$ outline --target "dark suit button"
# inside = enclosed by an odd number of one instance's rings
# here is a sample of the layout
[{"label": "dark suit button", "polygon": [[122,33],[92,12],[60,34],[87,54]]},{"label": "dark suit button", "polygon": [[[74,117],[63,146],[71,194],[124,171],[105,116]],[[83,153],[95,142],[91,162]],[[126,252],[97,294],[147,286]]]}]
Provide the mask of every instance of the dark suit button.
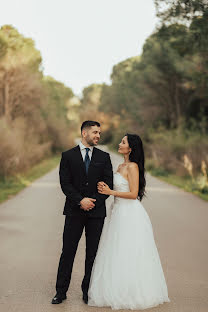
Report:
[{"label": "dark suit button", "polygon": [[88,183],[87,181],[86,185],[87,187]]}]

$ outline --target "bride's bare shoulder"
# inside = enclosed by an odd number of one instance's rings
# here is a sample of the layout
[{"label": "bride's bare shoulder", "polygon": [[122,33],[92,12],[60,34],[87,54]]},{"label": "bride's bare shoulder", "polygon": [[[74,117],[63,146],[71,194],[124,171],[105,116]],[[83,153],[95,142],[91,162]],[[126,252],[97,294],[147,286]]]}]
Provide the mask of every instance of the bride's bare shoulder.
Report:
[{"label": "bride's bare shoulder", "polygon": [[135,183],[136,179],[137,181],[139,177],[139,168],[137,164],[138,163],[132,162],[131,161],[128,165],[127,172],[129,181],[133,183]]},{"label": "bride's bare shoulder", "polygon": [[134,162],[130,162],[128,165],[127,170],[128,168],[128,171],[136,170],[139,171],[139,169],[138,164]]}]

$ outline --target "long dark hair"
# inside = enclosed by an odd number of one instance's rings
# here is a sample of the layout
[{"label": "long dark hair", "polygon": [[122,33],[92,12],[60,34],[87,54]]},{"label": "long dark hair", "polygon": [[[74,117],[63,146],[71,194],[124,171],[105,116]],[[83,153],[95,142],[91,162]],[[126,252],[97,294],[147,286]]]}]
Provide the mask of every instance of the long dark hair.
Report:
[{"label": "long dark hair", "polygon": [[129,160],[132,162],[138,163],[137,164],[139,168],[139,185],[138,196],[140,200],[140,202],[145,194],[146,179],[145,178],[145,161],[143,145],[141,138],[138,135],[134,134],[128,134],[128,133],[124,136],[127,136],[128,143],[130,148],[131,148],[131,152],[129,156]]}]

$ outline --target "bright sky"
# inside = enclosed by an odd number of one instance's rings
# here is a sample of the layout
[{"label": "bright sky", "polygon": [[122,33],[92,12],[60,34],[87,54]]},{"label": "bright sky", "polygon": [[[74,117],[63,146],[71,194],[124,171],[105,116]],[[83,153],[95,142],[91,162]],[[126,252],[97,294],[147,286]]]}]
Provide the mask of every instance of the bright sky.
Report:
[{"label": "bright sky", "polygon": [[110,83],[110,75],[114,65],[130,57],[141,54],[143,45],[147,37],[154,31],[157,20],[155,14],[154,0],[39,0],[7,0],[1,3],[0,18],[1,26],[5,24],[10,24],[17,28],[19,32],[25,36],[30,37],[36,42],[36,47],[40,50],[43,60],[44,74],[49,75],[71,87],[76,94],[80,95],[83,88],[93,83]]}]

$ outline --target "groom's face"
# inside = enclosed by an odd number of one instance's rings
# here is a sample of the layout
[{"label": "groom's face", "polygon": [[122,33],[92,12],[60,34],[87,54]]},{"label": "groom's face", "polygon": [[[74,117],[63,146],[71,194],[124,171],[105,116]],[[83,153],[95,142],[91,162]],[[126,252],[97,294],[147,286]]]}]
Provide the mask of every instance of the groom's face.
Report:
[{"label": "groom's face", "polygon": [[99,141],[101,132],[100,127],[96,126],[91,126],[90,128],[86,128],[83,132],[83,137],[87,143],[91,146],[97,145]]}]

